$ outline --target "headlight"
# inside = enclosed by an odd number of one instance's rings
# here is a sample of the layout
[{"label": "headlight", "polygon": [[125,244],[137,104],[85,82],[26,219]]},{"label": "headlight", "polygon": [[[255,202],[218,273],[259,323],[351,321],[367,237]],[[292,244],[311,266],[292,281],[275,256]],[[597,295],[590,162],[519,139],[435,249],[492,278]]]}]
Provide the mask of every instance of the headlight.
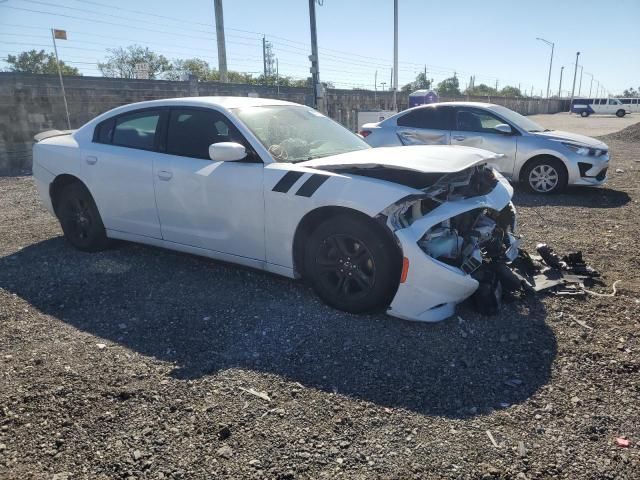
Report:
[{"label": "headlight", "polygon": [[563,146],[564,145],[575,153],[579,155],[585,156],[589,155],[590,149],[587,147],[579,145],[568,143],[563,143]]}]

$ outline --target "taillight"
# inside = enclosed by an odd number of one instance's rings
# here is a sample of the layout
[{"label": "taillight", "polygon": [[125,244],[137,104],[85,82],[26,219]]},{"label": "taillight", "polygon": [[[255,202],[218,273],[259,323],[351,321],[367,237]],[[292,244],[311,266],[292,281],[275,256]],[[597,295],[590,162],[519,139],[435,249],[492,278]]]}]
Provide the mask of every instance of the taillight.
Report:
[{"label": "taillight", "polygon": [[366,137],[372,133],[371,131],[367,130],[363,130],[359,132],[362,137]]}]

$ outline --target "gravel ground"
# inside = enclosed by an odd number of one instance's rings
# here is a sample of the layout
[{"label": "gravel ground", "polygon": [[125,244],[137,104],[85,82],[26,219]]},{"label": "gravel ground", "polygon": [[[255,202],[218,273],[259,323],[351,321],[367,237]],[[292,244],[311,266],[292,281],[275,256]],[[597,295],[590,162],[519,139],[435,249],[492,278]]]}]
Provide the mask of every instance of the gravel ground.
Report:
[{"label": "gravel ground", "polygon": [[455,317],[435,325],[404,322],[383,315],[353,316],[324,307],[303,283],[170,251],[124,243],[100,254],[82,254],[66,244],[56,221],[41,208],[30,177],[0,178],[0,479],[215,478],[316,479],[502,478],[633,479],[640,478],[640,260],[638,254],[640,143],[613,140],[612,178],[604,189],[574,189],[551,198],[516,193],[520,227],[528,249],[543,240],[561,251],[580,249],[609,285],[620,278],[617,296],[581,299],[542,297],[506,304],[499,316],[482,317],[463,304]]},{"label": "gravel ground", "polygon": [[568,131],[583,134],[589,136],[601,136],[610,134],[640,122],[640,113],[629,114],[622,118],[619,118],[614,115],[590,115],[589,117],[583,118],[578,115],[565,112],[562,113],[533,115],[528,117],[546,128]]}]

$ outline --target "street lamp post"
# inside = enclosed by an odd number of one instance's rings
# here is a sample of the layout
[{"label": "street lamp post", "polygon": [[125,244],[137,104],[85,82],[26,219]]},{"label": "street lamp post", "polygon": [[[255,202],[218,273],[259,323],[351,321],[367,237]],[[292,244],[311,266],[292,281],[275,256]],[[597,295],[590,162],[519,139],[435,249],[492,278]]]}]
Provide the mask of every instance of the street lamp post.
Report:
[{"label": "street lamp post", "polygon": [[562,83],[563,71],[565,67],[566,66],[561,66],[560,79],[559,83],[558,96],[559,100],[561,97],[561,91]]},{"label": "street lamp post", "polygon": [[554,43],[542,38],[538,37],[536,39],[541,41],[551,46],[551,52],[549,68],[548,79],[547,89],[546,93],[546,97],[549,98],[550,83],[552,67],[553,58],[554,52],[554,48],[555,44]]},{"label": "street lamp post", "polygon": [[588,72],[584,72],[585,74],[590,76],[591,77],[589,93],[589,98],[591,97],[593,82],[594,79],[593,74],[592,74]]},{"label": "street lamp post", "polygon": [[583,65],[580,65],[581,72],[579,84],[579,92],[578,96],[581,96],[581,89],[583,74]]},{"label": "street lamp post", "polygon": [[574,72],[573,86],[572,87],[571,98],[570,109],[572,103],[574,99],[575,92],[575,88],[577,73],[578,62],[580,53],[579,50],[576,54],[576,58]]}]

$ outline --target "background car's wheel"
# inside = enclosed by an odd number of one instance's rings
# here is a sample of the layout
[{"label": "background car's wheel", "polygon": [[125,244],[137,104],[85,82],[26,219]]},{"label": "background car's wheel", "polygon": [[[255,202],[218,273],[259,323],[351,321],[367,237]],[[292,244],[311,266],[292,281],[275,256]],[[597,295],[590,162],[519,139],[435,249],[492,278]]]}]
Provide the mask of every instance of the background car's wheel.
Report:
[{"label": "background car's wheel", "polygon": [[77,249],[90,252],[99,251],[108,247],[108,240],[103,223],[94,201],[90,193],[82,183],[73,183],[64,187],[60,194],[57,204],[56,210],[65,238]]},{"label": "background car's wheel", "polygon": [[390,236],[371,220],[360,216],[348,214],[330,218],[319,225],[311,235],[304,254],[304,272],[319,297],[328,304],[338,309],[354,313],[376,310],[390,304],[398,286],[402,262],[399,249]]},{"label": "background car's wheel", "polygon": [[587,111],[583,111],[580,113],[581,117],[587,117],[589,116],[589,112]]},{"label": "background car's wheel", "polygon": [[568,179],[568,175],[564,164],[558,159],[551,157],[541,157],[542,158],[529,162],[522,173],[521,178],[527,189],[532,192],[543,194],[557,193],[561,191],[566,187]]},{"label": "background car's wheel", "polygon": [[616,112],[616,116],[620,118],[624,117],[626,113],[626,111],[622,109],[620,109]]}]

